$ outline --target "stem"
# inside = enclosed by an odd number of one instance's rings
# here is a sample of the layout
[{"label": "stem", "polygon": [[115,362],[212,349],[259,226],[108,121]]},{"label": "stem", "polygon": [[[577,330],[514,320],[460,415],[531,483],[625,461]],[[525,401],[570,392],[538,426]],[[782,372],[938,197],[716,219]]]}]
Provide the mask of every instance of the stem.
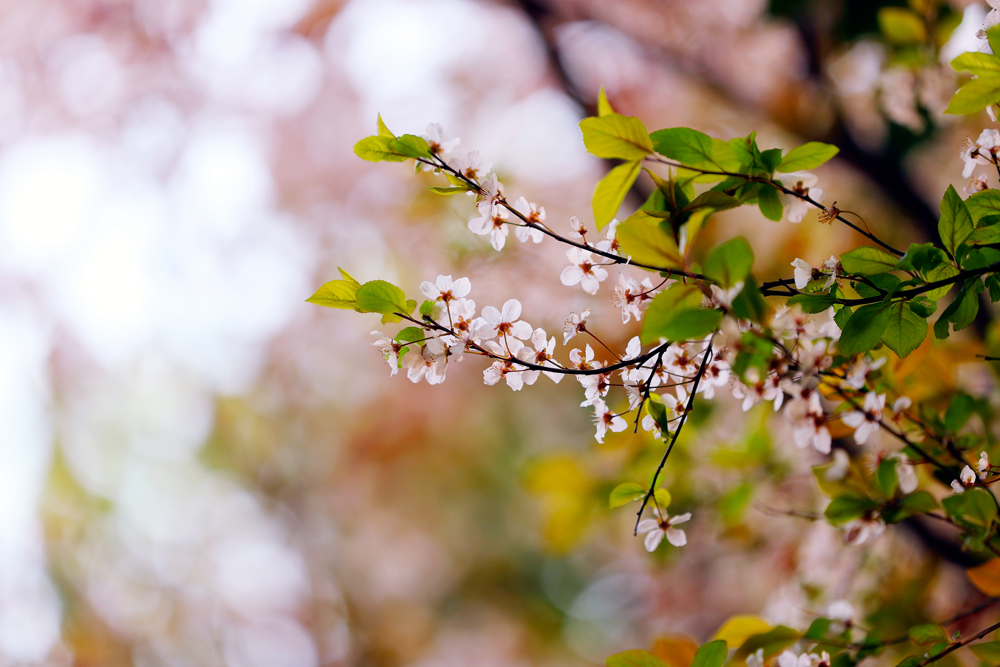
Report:
[{"label": "stem", "polygon": [[678,426],[673,433],[671,440],[655,472],[647,492],[637,513],[637,519],[633,534],[637,536],[637,528],[643,512],[655,491],[657,479],[664,466],[691,411],[697,393],[698,385],[705,372],[708,361],[712,354],[711,341],[716,332],[709,338],[709,344],[704,353],[701,365],[695,378],[685,411]]}]

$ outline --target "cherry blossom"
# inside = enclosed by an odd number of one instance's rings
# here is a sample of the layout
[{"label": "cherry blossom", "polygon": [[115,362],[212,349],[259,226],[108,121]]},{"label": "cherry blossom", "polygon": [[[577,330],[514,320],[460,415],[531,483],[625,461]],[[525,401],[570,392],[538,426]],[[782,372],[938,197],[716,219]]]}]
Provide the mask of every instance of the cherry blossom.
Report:
[{"label": "cherry blossom", "polygon": [[496,209],[499,208],[504,199],[504,188],[501,182],[497,179],[496,174],[490,174],[480,185],[480,191],[477,198],[477,205],[481,216],[485,218],[492,218]]},{"label": "cherry blossom", "polygon": [[434,283],[427,281],[421,282],[420,289],[427,299],[437,301],[442,301],[446,304],[457,298],[462,298],[468,295],[471,290],[471,283],[469,279],[463,277],[453,282],[451,275],[439,275]]},{"label": "cherry blossom", "polygon": [[[470,230],[479,235],[489,235],[491,244],[495,250],[500,251],[504,247],[509,231],[508,221],[509,217],[507,211],[500,207],[488,207],[488,213],[484,213],[481,217],[472,219],[468,224]],[[481,214],[484,209],[480,208]]]},{"label": "cherry blossom", "polygon": [[896,470],[899,483],[899,488],[902,493],[907,494],[911,493],[916,490],[918,483],[915,468],[906,455],[900,452],[895,452],[888,457],[896,461]]},{"label": "cherry blossom", "polygon": [[883,534],[886,528],[886,524],[877,510],[872,509],[867,511],[863,516],[844,525],[844,543],[851,545],[859,545],[876,538]]},{"label": "cherry blossom", "polygon": [[564,327],[564,346],[577,335],[586,330],[586,318],[592,313],[588,308],[579,313],[571,313],[565,322]]},{"label": "cherry blossom", "polygon": [[591,252],[575,247],[571,247],[565,252],[572,265],[565,268],[560,275],[560,279],[563,285],[572,286],[579,283],[584,291],[592,295],[596,294],[601,283],[607,278],[608,274],[604,268],[594,264],[594,260]]},{"label": "cherry blossom", "polygon": [[395,341],[378,331],[372,331],[370,335],[376,335],[381,337],[371,345],[377,346],[385,361],[390,369],[390,377],[394,376],[398,371],[398,354],[403,345]]},{"label": "cherry blossom", "polygon": [[492,169],[492,163],[484,162],[480,151],[472,151],[467,154],[466,159],[456,158],[452,158],[451,165],[454,169],[470,180],[477,181],[481,180],[485,175],[490,173]]},{"label": "cherry blossom", "polygon": [[827,418],[822,408],[819,394],[815,391],[809,391],[807,396],[794,399],[786,409],[785,416],[793,425],[793,432],[796,445],[800,448],[811,446],[817,451],[824,454],[829,454],[831,450],[832,439],[827,426]]},{"label": "cherry blossom", "polygon": [[[519,351],[518,356],[521,360],[541,366],[559,368],[553,358],[556,341],[554,336],[546,340],[546,332],[540,328],[536,328],[532,334],[530,340],[531,346],[525,346]],[[541,371],[533,369],[527,369],[522,372],[524,379],[524,383],[530,385],[534,383]],[[558,384],[564,376],[557,372],[544,371],[545,375]]]},{"label": "cherry blossom", "polygon": [[616,234],[619,223],[618,219],[613,219],[605,228],[603,238],[597,242],[595,246],[598,251],[609,253],[618,253],[620,248],[618,243]]},{"label": "cherry blossom", "polygon": [[960,479],[963,484],[967,486],[975,484],[977,478],[976,474],[970,466],[966,465],[962,470],[960,474]]},{"label": "cherry blossom", "polygon": [[637,528],[638,533],[646,535],[644,542],[645,548],[650,552],[655,551],[665,536],[670,545],[681,547],[687,544],[686,531],[673,527],[691,520],[691,513],[686,513],[670,517],[666,511],[654,508],[655,519],[645,519],[639,522]]},{"label": "cherry blossom", "polygon": [[[514,203],[513,208],[521,214],[530,223],[536,225],[544,222],[546,217],[544,208],[539,207],[533,202],[530,203],[522,196]],[[539,229],[525,224],[515,228],[515,234],[519,241],[526,242],[530,238],[533,243],[540,243],[544,237],[543,232]]]},{"label": "cherry blossom", "polygon": [[411,346],[399,364],[407,370],[407,376],[413,383],[419,383],[421,379],[426,379],[429,384],[433,385],[442,383],[445,379],[447,360],[447,351],[443,342],[438,339],[430,339],[423,347]]},{"label": "cherry blossom", "polygon": [[796,288],[800,290],[804,289],[811,281],[827,277],[822,289],[827,289],[835,283],[837,278],[837,274],[840,264],[836,257],[831,255],[830,259],[823,262],[822,266],[814,268],[802,259],[796,258],[791,264],[794,268],[794,277]]},{"label": "cherry blossom", "polygon": [[429,123],[426,127],[425,132],[419,136],[428,141],[431,153],[436,156],[445,157],[451,153],[456,148],[460,142],[460,138],[454,138],[447,141],[443,140],[443,126],[437,123]]},{"label": "cherry blossom", "polygon": [[501,311],[492,306],[486,306],[482,312],[482,317],[487,325],[484,329],[484,338],[492,338],[498,336],[505,337],[509,335],[524,340],[530,338],[533,329],[527,322],[519,320],[522,308],[520,302],[515,299],[509,299],[504,304]]},{"label": "cherry blossom", "polygon": [[[818,203],[822,203],[823,197],[823,191],[815,186],[818,182],[818,178],[813,174],[806,172],[794,172],[785,174],[779,174],[777,178],[785,187],[800,196],[806,196]],[[812,206],[803,199],[780,192],[780,199],[787,210],[786,217],[790,222],[799,223]]]},{"label": "cherry blossom", "polygon": [[977,165],[989,165],[994,163],[1000,150],[1000,131],[988,128],[983,130],[975,142],[968,138],[964,142],[960,151],[960,155],[964,163],[963,178],[970,178]]},{"label": "cherry blossom", "polygon": [[572,238],[582,240],[589,231],[579,220],[576,216],[572,216],[569,221],[571,230],[568,237]]},{"label": "cherry blossom", "polygon": [[513,391],[520,391],[524,384],[524,367],[514,363],[512,359],[517,358],[524,346],[522,342],[515,338],[507,338],[503,345],[494,340],[487,341],[483,346],[494,355],[506,357],[509,353],[509,358],[494,361],[484,372],[484,383],[491,386],[497,384],[502,377]]},{"label": "cherry blossom", "polygon": [[856,409],[843,415],[842,419],[843,423],[855,429],[854,439],[859,444],[864,444],[868,439],[880,426],[885,400],[885,394],[877,394],[873,391],[866,394],[863,409]]},{"label": "cherry blossom", "polygon": [[982,451],[979,459],[977,463],[977,469],[979,472],[980,479],[985,479],[990,469],[990,464],[987,452]]},{"label": "cherry blossom", "polygon": [[579,370],[589,370],[593,368],[594,352],[591,346],[588,343],[585,347],[585,353],[580,351],[579,349],[574,349],[570,351],[569,358],[573,367]]},{"label": "cherry blossom", "polygon": [[985,174],[980,174],[973,177],[963,189],[963,192],[967,195],[972,195],[984,190],[989,189],[988,182],[988,176]]},{"label": "cherry blossom", "polygon": [[617,284],[611,294],[612,305],[622,310],[622,323],[627,324],[633,316],[637,321],[641,319],[643,312],[655,295],[652,291],[653,286],[650,278],[645,278],[641,283],[632,278],[619,273]]},{"label": "cherry blossom", "polygon": [[869,375],[886,363],[886,358],[883,357],[873,360],[866,356],[860,356],[852,363],[847,372],[846,377],[847,384],[853,388],[859,390],[863,388],[867,382]]},{"label": "cherry blossom", "polygon": [[620,432],[626,429],[628,425],[626,421],[620,416],[613,413],[602,400],[598,400],[593,403],[594,409],[594,415],[593,419],[596,429],[595,438],[598,443],[603,443],[607,431]]}]

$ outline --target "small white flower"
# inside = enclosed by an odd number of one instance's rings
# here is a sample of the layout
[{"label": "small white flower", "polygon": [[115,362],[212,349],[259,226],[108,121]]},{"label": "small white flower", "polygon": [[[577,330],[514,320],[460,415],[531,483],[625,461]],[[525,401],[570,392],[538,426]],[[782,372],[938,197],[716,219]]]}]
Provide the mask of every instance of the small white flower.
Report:
[{"label": "small white flower", "polygon": [[[556,342],[555,337],[546,340],[546,333],[543,329],[539,328],[534,330],[530,338],[531,346],[525,346],[518,352],[518,358],[526,362],[541,366],[560,368],[553,360],[553,355]],[[524,376],[524,383],[530,385],[534,383],[541,371],[533,369],[527,369],[522,372]],[[558,384],[564,375],[556,372],[544,371],[545,375]]]},{"label": "small white flower", "polygon": [[580,333],[586,330],[586,319],[590,314],[590,309],[584,309],[581,314],[571,313],[565,322],[563,331],[564,335],[564,345],[567,345],[570,340]]},{"label": "small white flower", "polygon": [[[513,208],[523,215],[528,222],[536,225],[544,222],[546,217],[544,208],[537,207],[535,203],[530,203],[522,196],[514,203]],[[526,242],[530,238],[533,243],[540,243],[544,236],[543,232],[539,229],[535,227],[524,225],[515,227],[515,234],[519,241]]]},{"label": "small white flower", "polygon": [[569,221],[571,229],[569,236],[575,239],[583,239],[589,230],[582,224],[576,216],[572,216]]},{"label": "small white flower", "polygon": [[443,126],[437,123],[429,123],[426,127],[425,133],[419,135],[426,140],[430,146],[431,154],[445,156],[451,153],[461,141],[458,137],[447,141],[443,140]]},{"label": "small white flower", "polygon": [[453,299],[466,297],[471,291],[471,283],[469,279],[464,277],[454,281],[450,275],[439,275],[434,283],[425,280],[420,286],[421,291],[428,300],[442,301],[447,304]]},{"label": "small white flower", "polygon": [[685,530],[674,528],[674,526],[691,520],[691,513],[686,513],[670,517],[665,510],[661,512],[654,508],[655,519],[645,519],[639,522],[637,529],[639,534],[646,534],[644,542],[645,548],[650,552],[655,551],[665,536],[672,546],[680,547],[686,545],[687,541]]},{"label": "small white flower", "polygon": [[833,451],[833,465],[827,469],[824,475],[825,479],[832,481],[837,481],[846,477],[850,467],[850,458],[845,450],[839,448]]},{"label": "small white flower", "polygon": [[990,465],[989,458],[987,452],[983,451],[982,450],[979,460],[977,464],[977,468],[979,472],[980,479],[985,479],[990,469]]},{"label": "small white flower", "polygon": [[968,486],[974,484],[976,481],[976,475],[970,466],[966,465],[961,472],[960,477],[962,483]]},{"label": "small white flower", "polygon": [[795,268],[794,273],[795,287],[800,290],[805,288],[812,279],[813,267],[803,259],[797,258],[790,264]]},{"label": "small white flower", "polygon": [[989,165],[994,163],[1000,150],[1000,131],[988,128],[983,130],[975,142],[967,138],[963,144],[960,153],[964,163],[963,178],[970,178],[977,165]]},{"label": "small white flower", "polygon": [[886,525],[877,510],[869,510],[865,515],[844,525],[844,543],[851,545],[859,545],[864,543],[879,536],[885,531]]},{"label": "small white flower", "polygon": [[487,327],[483,338],[504,337],[508,335],[524,340],[529,339],[532,333],[532,327],[527,322],[519,320],[522,308],[520,302],[515,299],[510,299],[504,303],[502,310],[498,311],[494,306],[486,306],[482,312],[482,318],[486,321]]},{"label": "small white flower", "polygon": [[433,385],[442,383],[445,379],[448,352],[443,342],[438,339],[430,339],[423,347],[411,346],[399,364],[407,370],[407,376],[413,383],[419,383],[421,379],[426,379],[428,383]]},{"label": "small white flower", "polygon": [[598,443],[603,443],[606,432],[610,430],[613,432],[620,432],[626,429],[628,425],[626,421],[620,416],[614,414],[601,399],[593,403],[595,410],[593,419],[596,429],[595,437]]},{"label": "small white flower", "polygon": [[964,493],[965,488],[960,481],[954,479],[951,483],[951,487],[955,493],[959,494]]},{"label": "small white flower", "polygon": [[493,217],[495,209],[499,207],[504,200],[504,188],[501,182],[497,179],[496,174],[491,174],[480,184],[480,191],[477,197],[477,205],[481,216],[488,218]]},{"label": "small white flower", "polygon": [[905,454],[899,452],[895,452],[888,457],[896,460],[896,470],[899,483],[899,489],[905,494],[912,493],[918,487],[918,481],[914,467]]},{"label": "small white flower", "polygon": [[601,283],[607,278],[608,274],[604,268],[594,264],[594,260],[591,252],[574,247],[567,249],[567,256],[572,265],[563,270],[560,276],[562,284],[569,286],[580,284],[584,291],[592,295],[596,294]]},{"label": "small white flower", "polygon": [[652,282],[647,277],[640,283],[635,280],[620,273],[617,284],[611,294],[612,305],[622,310],[622,320],[625,325],[633,316],[638,321],[649,302],[654,298],[655,294],[652,290]]},{"label": "small white flower", "polygon": [[378,347],[381,354],[391,371],[390,376],[394,376],[398,371],[398,354],[403,345],[395,341],[378,331],[373,331],[370,333],[381,337],[371,345]]},{"label": "small white flower", "polygon": [[[786,174],[779,174],[777,178],[785,187],[800,196],[806,196],[818,203],[822,203],[824,193],[821,189],[814,187],[818,182],[818,178],[813,174],[806,172],[794,172]],[[787,209],[786,216],[790,222],[799,223],[810,209],[810,204],[802,199],[782,192],[779,197]]]},{"label": "small white flower", "polygon": [[[603,238],[597,242],[595,246],[598,251],[609,253],[618,253],[620,247],[618,243],[616,233],[619,222],[617,219],[613,219],[605,228]],[[682,226],[682,235],[686,228]]]},{"label": "small white flower", "polygon": [[[489,235],[491,244],[495,250],[500,251],[504,247],[509,231],[509,226],[507,222],[509,218],[507,211],[501,207],[490,207],[488,215],[484,214],[480,218],[475,218],[468,223],[469,229],[477,235]],[[484,209],[480,208],[481,214]]]},{"label": "small white flower", "polygon": [[848,385],[855,389],[861,390],[864,387],[868,380],[869,375],[886,363],[886,358],[882,357],[872,360],[865,356],[861,356],[852,363],[847,372],[846,379]]},{"label": "small white flower", "polygon": [[843,415],[842,419],[843,423],[855,429],[854,439],[859,444],[864,444],[868,439],[880,426],[885,400],[885,395],[870,392],[866,394],[863,410],[854,410]]},{"label": "small white flower", "polygon": [[747,667],[764,667],[764,651],[762,647],[754,653],[746,657],[746,663]]},{"label": "small white flower", "polygon": [[988,176],[985,174],[981,174],[974,176],[964,188],[963,192],[970,196],[979,192],[989,189],[988,182]]},{"label": "small white flower", "polygon": [[492,171],[492,163],[484,162],[480,151],[473,151],[468,153],[466,159],[456,158],[452,160],[451,166],[467,178],[474,181],[478,181],[483,178]]}]

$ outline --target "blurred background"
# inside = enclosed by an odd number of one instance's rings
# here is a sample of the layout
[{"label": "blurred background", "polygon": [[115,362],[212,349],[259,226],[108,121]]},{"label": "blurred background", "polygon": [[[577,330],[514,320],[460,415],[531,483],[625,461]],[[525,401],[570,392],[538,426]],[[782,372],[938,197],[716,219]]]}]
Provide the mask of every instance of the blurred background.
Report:
[{"label": "blurred background", "polygon": [[[631,535],[632,511],[607,509],[607,492],[621,480],[645,481],[661,451],[646,435],[617,434],[597,446],[576,383],[540,383],[519,393],[481,384],[482,362],[467,358],[440,387],[417,386],[389,373],[371,342],[378,317],[320,308],[304,301],[341,266],[363,281],[384,277],[414,295],[421,280],[469,275],[478,307],[519,298],[527,321],[555,332],[570,311],[590,307],[604,340],[622,346],[638,329],[622,325],[607,299],[616,274],[595,298],[558,283],[565,251],[551,242],[496,251],[466,229],[472,202],[427,193],[435,178],[400,165],[363,163],[351,149],[382,118],[395,133],[419,133],[431,121],[494,164],[509,193],[541,204],[555,229],[567,229],[571,214],[589,222],[592,187],[608,166],[584,153],[577,122],[592,111],[602,84],[617,111],[642,117],[649,129],[686,125],[725,139],[757,129],[761,146],[791,147],[810,139],[838,144],[842,155],[818,172],[828,202],[853,211],[896,246],[928,238],[946,184],[964,187],[958,147],[990,122],[985,116],[957,120],[941,115],[957,83],[947,60],[978,46],[986,2],[911,2],[926,31],[916,36],[878,24],[879,3],[860,0],[523,0],[5,0],[0,3],[0,657],[2,665],[81,665],[307,667],[347,665],[477,667],[593,665],[618,650],[707,639],[730,614],[754,612],[773,622],[805,623],[842,597],[867,614],[944,615],[972,601],[956,546],[918,526],[893,530],[867,550],[844,548],[836,530],[773,510],[820,508],[809,468],[824,458],[795,449],[783,420],[760,409],[743,414],[727,396],[699,413],[668,466],[675,511],[693,510],[688,547],[647,554]],[[768,222],[750,208],[717,215],[708,239],[744,234],[755,243],[759,276],[790,276],[794,256],[815,264],[860,242],[843,227]],[[975,331],[893,370],[915,400],[958,382],[988,388],[994,380],[962,369],[993,325],[986,310]]]}]

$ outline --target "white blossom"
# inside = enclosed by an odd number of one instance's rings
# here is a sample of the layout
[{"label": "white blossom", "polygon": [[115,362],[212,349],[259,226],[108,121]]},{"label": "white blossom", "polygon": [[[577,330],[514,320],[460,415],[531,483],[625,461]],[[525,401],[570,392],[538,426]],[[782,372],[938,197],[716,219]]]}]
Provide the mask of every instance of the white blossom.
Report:
[{"label": "white blossom", "polygon": [[854,439],[859,444],[864,444],[868,439],[880,426],[885,400],[885,394],[877,394],[873,391],[866,394],[863,409],[856,409],[843,415],[842,419],[843,423],[855,429]]},{"label": "white blossom", "polygon": [[983,130],[975,142],[967,138],[961,147],[960,154],[964,163],[963,178],[970,178],[977,165],[989,165],[994,163],[1000,150],[1000,131],[990,128]]},{"label": "white blossom", "polygon": [[[777,178],[785,188],[801,196],[806,196],[818,203],[822,203],[823,197],[823,191],[815,186],[818,182],[818,178],[813,174],[806,172],[794,172],[785,174],[779,174]],[[786,217],[790,222],[799,223],[812,206],[806,201],[798,197],[781,192],[779,197],[787,210]]]},{"label": "white blossom", "polygon": [[510,299],[504,303],[501,311],[492,306],[486,306],[482,312],[482,317],[486,323],[484,338],[503,337],[511,336],[524,340],[530,338],[532,331],[531,325],[524,321],[519,320],[522,308],[520,302],[515,299]]},{"label": "white blossom", "polygon": [[439,275],[434,283],[427,281],[421,282],[420,289],[428,300],[442,301],[447,304],[453,299],[465,297],[471,292],[471,283],[469,279],[464,277],[457,280],[453,281],[451,275]]},{"label": "white blossom", "polygon": [[563,285],[570,286],[580,284],[584,291],[592,295],[596,294],[600,285],[607,277],[608,273],[602,266],[596,265],[591,252],[574,247],[567,249],[567,256],[572,264],[561,272],[560,279]]},{"label": "white blossom", "polygon": [[595,437],[598,443],[603,443],[607,431],[620,432],[627,428],[627,422],[620,416],[614,414],[601,399],[593,403],[594,407],[594,417],[593,419],[596,429]]},{"label": "white blossom", "polygon": [[686,513],[670,517],[665,510],[654,509],[655,519],[645,519],[639,522],[637,529],[639,534],[646,534],[644,541],[645,548],[650,552],[655,551],[665,536],[672,546],[680,547],[686,545],[687,540],[685,531],[674,527],[691,519],[691,513]]},{"label": "white blossom", "polygon": [[381,354],[390,369],[390,377],[394,376],[398,371],[398,354],[403,345],[395,341],[378,331],[372,331],[371,334],[381,337],[371,345],[378,347]]},{"label": "white blossom", "polygon": [[859,545],[878,537],[885,531],[886,525],[884,521],[877,510],[870,510],[861,517],[844,525],[844,543],[851,545]]},{"label": "white blossom", "polygon": [[[529,222],[535,225],[542,223],[546,218],[544,207],[539,207],[533,202],[530,203],[522,196],[514,203],[513,208],[521,214]],[[525,224],[520,226],[515,227],[515,234],[519,241],[526,242],[530,238],[533,243],[540,243],[544,236],[543,232],[539,229]]]},{"label": "white blossom", "polygon": [[501,207],[488,207],[487,212],[480,208],[481,216],[470,221],[467,225],[471,231],[479,235],[489,235],[491,244],[495,250],[500,251],[504,247],[509,231],[508,221],[509,217],[507,211]]},{"label": "white blossom", "polygon": [[467,154],[466,159],[456,158],[452,159],[451,166],[457,171],[467,178],[474,181],[478,181],[484,178],[486,174],[490,173],[492,169],[492,163],[484,162],[480,151],[472,151]]},{"label": "white blossom", "polygon": [[563,331],[564,335],[564,345],[568,344],[570,340],[580,333],[586,330],[586,319],[590,314],[590,309],[586,309],[579,313],[571,313],[565,322]]}]

